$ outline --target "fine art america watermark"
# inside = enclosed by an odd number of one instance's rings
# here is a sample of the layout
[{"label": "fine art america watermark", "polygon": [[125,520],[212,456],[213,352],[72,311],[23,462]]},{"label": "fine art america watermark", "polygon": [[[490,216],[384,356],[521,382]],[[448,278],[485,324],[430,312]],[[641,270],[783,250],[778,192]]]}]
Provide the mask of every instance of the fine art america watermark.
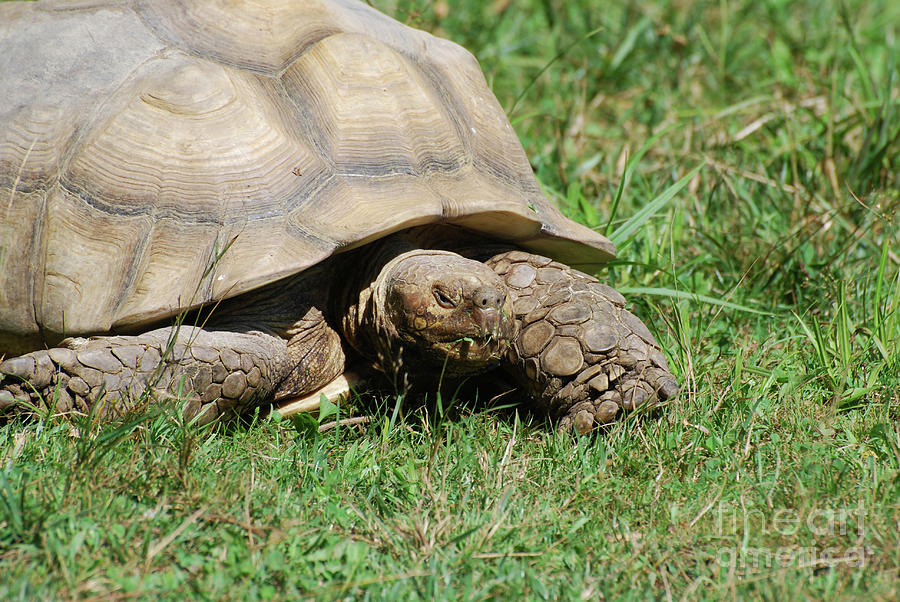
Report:
[{"label": "fine art america watermark", "polygon": [[[838,565],[861,567],[865,565],[867,550],[863,543],[866,525],[867,510],[861,501],[856,505],[837,508],[790,509],[752,508],[721,502],[708,510],[712,515],[715,532],[722,542],[730,542],[717,549],[715,560],[720,566],[743,572],[789,568],[814,568]],[[761,542],[779,542],[775,545],[757,545]]]}]

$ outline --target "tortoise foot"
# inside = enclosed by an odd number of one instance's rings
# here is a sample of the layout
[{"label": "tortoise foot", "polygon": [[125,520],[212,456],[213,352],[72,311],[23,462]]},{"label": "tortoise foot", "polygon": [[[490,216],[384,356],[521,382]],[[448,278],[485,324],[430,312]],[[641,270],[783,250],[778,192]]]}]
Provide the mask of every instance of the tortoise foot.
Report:
[{"label": "tortoise foot", "polygon": [[678,391],[678,385],[657,342],[643,323],[625,308],[625,299],[615,290],[592,277],[547,258],[518,251],[512,251],[495,256],[487,262],[503,278],[516,298],[514,305],[520,333],[510,351],[509,370],[535,400],[539,409],[558,420],[561,429],[583,433],[613,421],[619,414],[650,406],[674,397]]}]

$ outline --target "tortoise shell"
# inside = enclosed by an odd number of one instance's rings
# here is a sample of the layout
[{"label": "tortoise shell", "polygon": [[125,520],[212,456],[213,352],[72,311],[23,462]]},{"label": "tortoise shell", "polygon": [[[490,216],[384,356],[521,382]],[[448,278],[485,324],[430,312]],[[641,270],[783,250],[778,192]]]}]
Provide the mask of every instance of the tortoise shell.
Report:
[{"label": "tortoise shell", "polygon": [[564,217],[544,196],[520,144],[472,55],[457,45],[400,24],[364,4],[350,0],[230,2],[163,1],[0,4],[0,237],[0,352],[22,353],[56,336],[134,328],[194,306],[233,296],[301,271],[334,254],[412,226],[448,222],[575,264],[600,264],[612,258],[616,249],[605,237]]}]

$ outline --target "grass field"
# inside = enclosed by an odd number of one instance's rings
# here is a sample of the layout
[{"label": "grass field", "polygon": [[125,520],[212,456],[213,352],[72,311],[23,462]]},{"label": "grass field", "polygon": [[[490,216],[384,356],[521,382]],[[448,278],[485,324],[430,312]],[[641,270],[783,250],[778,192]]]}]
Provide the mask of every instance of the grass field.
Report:
[{"label": "grass field", "polygon": [[0,599],[116,598],[633,599],[899,599],[900,587],[900,238],[897,221],[900,191],[900,4],[894,1],[743,0],[604,3],[587,0],[411,1],[373,3],[400,20],[462,43],[473,52],[516,129],[541,182],[569,216],[615,236],[620,259],[600,275],[626,295],[662,344],[683,387],[680,398],[655,416],[622,421],[607,433],[573,440],[527,414],[477,409],[461,398],[453,412],[399,411],[390,398],[367,426],[316,433],[273,418],[218,431],[182,424],[175,410],[73,435],[68,423],[58,421],[0,426]]}]

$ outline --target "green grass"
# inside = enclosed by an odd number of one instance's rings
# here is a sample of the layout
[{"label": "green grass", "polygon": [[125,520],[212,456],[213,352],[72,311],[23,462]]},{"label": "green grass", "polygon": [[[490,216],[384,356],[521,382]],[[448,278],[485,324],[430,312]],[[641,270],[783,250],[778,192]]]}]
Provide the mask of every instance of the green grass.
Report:
[{"label": "green grass", "polygon": [[0,427],[0,598],[316,598],[793,599],[900,599],[900,243],[896,215],[900,200],[900,87],[897,61],[900,5],[889,0],[826,2],[751,1],[606,3],[550,0],[436,2],[417,0],[373,3],[402,20],[460,42],[474,52],[517,130],[541,182],[569,216],[616,237],[620,259],[601,275],[624,292],[657,334],[684,389],[680,399],[656,417],[625,420],[606,434],[572,440],[523,415],[460,409],[452,420],[415,410],[393,417],[393,400],[361,431],[345,428],[318,434],[302,424],[270,418],[222,431],[182,424],[173,409],[99,429],[53,421]]}]

